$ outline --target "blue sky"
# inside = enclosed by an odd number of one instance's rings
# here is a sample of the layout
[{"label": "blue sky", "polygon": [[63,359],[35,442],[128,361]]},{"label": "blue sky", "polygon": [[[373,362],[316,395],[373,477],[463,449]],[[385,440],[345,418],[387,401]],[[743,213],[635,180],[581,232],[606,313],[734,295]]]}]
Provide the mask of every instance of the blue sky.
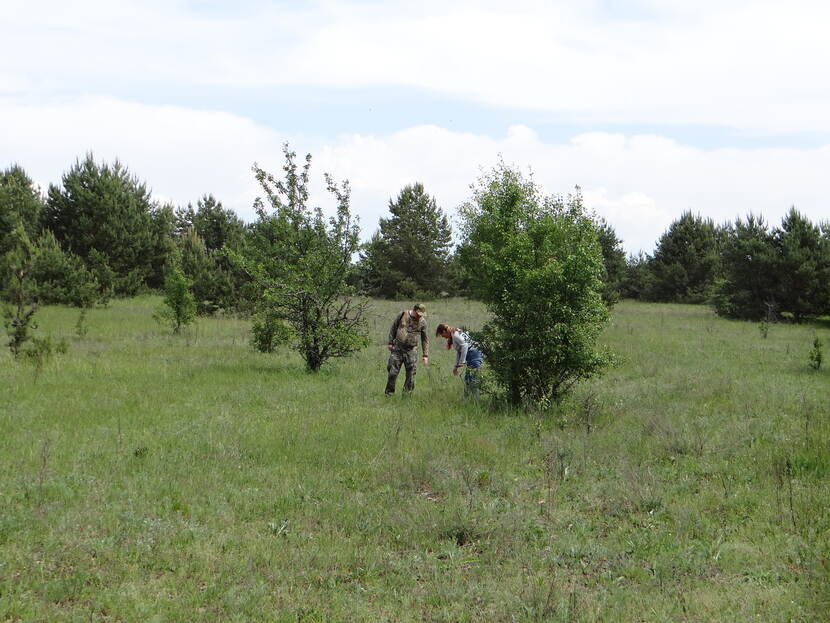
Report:
[{"label": "blue sky", "polygon": [[828,219],[826,171],[830,168],[830,47],[823,29],[830,20],[830,6],[820,2],[667,1],[509,2],[331,2],[106,1],[3,0],[0,11],[0,121],[0,167],[20,162],[41,185],[57,182],[75,158],[89,151],[105,161],[118,157],[151,186],[157,199],[186,205],[208,191],[248,219],[257,189],[250,164],[279,169],[282,143],[313,154],[318,201],[325,206],[322,172],[349,179],[366,238],[402,186],[420,180],[450,215],[469,195],[469,185],[499,158],[531,172],[547,192],[563,194],[580,185],[587,205],[613,224],[629,252],[649,251],[671,221],[688,208],[721,222],[754,211],[775,223],[792,204],[815,220]]}]

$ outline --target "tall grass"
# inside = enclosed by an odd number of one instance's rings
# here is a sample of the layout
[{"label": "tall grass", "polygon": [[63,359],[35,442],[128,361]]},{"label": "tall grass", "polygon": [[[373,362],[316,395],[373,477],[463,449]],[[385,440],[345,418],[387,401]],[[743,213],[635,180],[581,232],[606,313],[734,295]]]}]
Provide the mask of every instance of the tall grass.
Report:
[{"label": "tall grass", "polygon": [[[374,346],[310,376],[290,350],[264,356],[250,349],[247,322],[231,318],[205,319],[175,338],[151,319],[159,299],[139,298],[88,311],[79,335],[76,310],[50,307],[39,312],[41,330],[71,341],[69,353],[55,356],[41,371],[0,355],[0,620],[319,621],[527,621],[822,620],[830,609],[829,541],[830,373],[808,366],[809,347],[826,328],[772,325],[765,340],[755,325],[718,319],[702,307],[622,303],[604,337],[620,362],[600,380],[584,386],[555,414],[490,412],[482,402],[464,402],[460,380],[450,374],[454,354],[434,340],[431,367],[419,369],[414,394],[385,399],[386,332],[401,304],[377,302],[371,316]],[[452,300],[429,304],[429,321],[478,328],[486,314],[475,302]]]}]

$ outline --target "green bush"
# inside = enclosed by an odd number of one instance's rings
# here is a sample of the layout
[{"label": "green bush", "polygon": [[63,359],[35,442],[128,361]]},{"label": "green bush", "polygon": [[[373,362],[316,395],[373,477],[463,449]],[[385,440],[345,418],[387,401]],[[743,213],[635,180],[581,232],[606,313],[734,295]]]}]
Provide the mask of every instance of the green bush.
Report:
[{"label": "green bush", "polygon": [[592,377],[606,365],[608,358],[595,350],[595,342],[608,320],[608,311],[603,301],[603,258],[598,238],[597,226],[585,213],[579,193],[564,199],[543,196],[535,183],[502,164],[474,186],[474,199],[463,207],[466,262],[473,268],[471,284],[474,294],[486,303],[493,317],[476,336],[483,350],[497,386],[510,404],[526,403],[546,407],[560,400],[578,380]]},{"label": "green bush", "polygon": [[190,283],[182,271],[178,261],[174,259],[169,267],[164,286],[165,294],[163,305],[156,311],[156,317],[159,321],[167,324],[171,327],[174,334],[180,333],[181,329],[194,321],[196,316],[196,301],[189,289]]},{"label": "green bush", "polygon": [[264,313],[260,313],[255,316],[252,325],[252,346],[258,351],[264,353],[271,353],[275,351],[278,346],[284,344],[290,339],[291,333],[290,328],[281,320],[272,314]]}]

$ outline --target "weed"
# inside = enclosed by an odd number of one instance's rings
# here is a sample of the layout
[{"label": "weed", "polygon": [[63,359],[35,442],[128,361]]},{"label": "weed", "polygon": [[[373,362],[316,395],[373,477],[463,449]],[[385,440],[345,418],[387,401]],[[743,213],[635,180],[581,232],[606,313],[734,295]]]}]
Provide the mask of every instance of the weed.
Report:
[{"label": "weed", "polygon": [[86,316],[87,310],[86,308],[82,308],[78,316],[77,320],[75,324],[75,332],[77,339],[81,339],[85,338],[88,332],[87,320]]},{"label": "weed", "polygon": [[817,371],[821,368],[823,357],[823,344],[819,337],[815,337],[812,349],[809,354],[809,363],[810,367]]}]

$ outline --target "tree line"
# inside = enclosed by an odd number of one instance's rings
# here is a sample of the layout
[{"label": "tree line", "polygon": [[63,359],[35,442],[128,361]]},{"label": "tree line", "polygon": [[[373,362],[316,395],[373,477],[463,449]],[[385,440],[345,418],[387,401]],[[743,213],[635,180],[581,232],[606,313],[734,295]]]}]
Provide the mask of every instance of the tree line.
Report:
[{"label": "tree line", "polygon": [[751,320],[774,320],[784,318],[799,322],[807,318],[830,314],[830,222],[815,224],[793,207],[782,218],[780,225],[771,227],[762,216],[751,214],[722,225],[688,211],[678,218],[659,239],[653,255],[629,256],[624,268],[620,296],[658,302],[707,303],[721,316]]},{"label": "tree line", "polygon": [[626,257],[613,226],[585,210],[579,189],[567,197],[545,195],[532,179],[501,163],[472,186],[472,197],[459,208],[459,241],[454,245],[449,218],[419,182],[405,187],[389,203],[389,211],[368,243],[360,244],[358,220],[352,215],[350,185],[326,176],[326,189],[337,205],[331,217],[309,204],[310,154],[302,164],[286,144],[281,175],[253,166],[262,194],[254,203],[256,219],[247,224],[210,194],[183,208],[154,201],[146,185],[119,162],[99,164],[90,153],[75,164],[43,194],[19,165],[0,172],[0,273],[9,345],[15,356],[24,353],[37,304],[56,303],[87,307],[145,291],[163,291],[165,304],[158,314],[177,332],[198,314],[228,311],[252,316],[252,344],[265,353],[287,343],[300,352],[309,371],[316,371],[331,358],[344,357],[368,345],[365,296],[412,299],[467,295],[485,302],[493,318],[475,336],[487,358],[491,393],[511,404],[553,405],[577,382],[599,373],[610,357],[596,349],[596,339],[608,320],[608,308],[621,298],[711,304],[719,315],[751,319],[789,317],[796,321],[830,312],[830,226],[815,225],[793,208],[774,229],[755,214],[723,226],[686,211],[658,240],[654,254]]},{"label": "tree line", "polygon": [[[76,162],[43,194],[19,165],[0,172],[0,255],[5,255],[25,237],[32,246],[31,280],[35,298],[42,303],[60,303],[83,307],[102,302],[113,296],[131,296],[142,291],[161,289],[173,263],[182,269],[201,315],[223,310],[252,311],[253,278],[228,256],[261,245],[267,220],[259,210],[255,222],[247,224],[210,193],[183,208],[154,201],[146,185],[119,162],[99,163],[89,154]],[[657,242],[654,253],[626,257],[612,225],[595,218],[603,259],[603,299],[610,304],[623,297],[659,302],[709,303],[719,315],[753,320],[785,316],[797,320],[830,313],[830,223],[813,224],[793,207],[776,227],[770,227],[761,216],[752,214],[721,226],[689,211],[673,222]],[[345,280],[358,292],[370,296],[401,299],[432,298],[443,295],[471,295],[475,269],[464,239],[455,246],[449,218],[419,182],[405,187],[389,201],[388,212],[369,241],[356,247]],[[10,281],[8,261],[0,266],[4,285]]]}]

